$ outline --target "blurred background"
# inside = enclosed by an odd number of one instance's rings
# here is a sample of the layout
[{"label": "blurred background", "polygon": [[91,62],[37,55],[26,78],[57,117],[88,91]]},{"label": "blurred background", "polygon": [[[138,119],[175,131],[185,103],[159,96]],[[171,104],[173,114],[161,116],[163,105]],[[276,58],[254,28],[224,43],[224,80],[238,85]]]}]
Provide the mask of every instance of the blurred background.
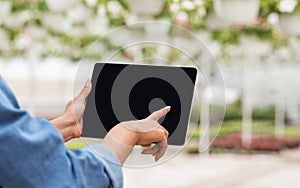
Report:
[{"label": "blurred background", "polygon": [[[94,42],[116,28],[142,21],[158,21],[173,24],[189,31],[202,40],[217,60],[218,66],[210,63],[216,60],[209,58],[205,60],[202,49],[185,33],[172,33],[171,26],[157,28],[150,25],[146,28],[137,28],[147,36],[171,40],[189,51],[194,59],[202,59],[201,64],[207,75],[212,89],[221,93],[223,80],[226,86],[224,95],[226,106],[222,127],[214,126],[214,122],[206,122],[210,118],[209,109],[218,102],[211,100],[208,85],[199,83],[197,90],[201,98],[201,106],[193,106],[191,122],[193,129],[189,134],[191,141],[183,152],[170,161],[156,167],[147,169],[125,169],[125,187],[260,187],[299,187],[300,170],[300,52],[300,0],[127,0],[63,0],[0,0],[0,73],[14,91],[22,107],[26,109],[34,116],[52,118],[63,112],[66,102],[73,97],[74,82],[79,63],[86,61],[99,62],[119,49],[120,51],[113,60],[131,62],[143,58],[148,58],[146,63],[155,64],[150,57],[160,57],[168,60],[166,64],[188,65],[184,56],[173,49],[150,45],[120,50],[133,36],[131,32],[115,33],[98,42]],[[80,143],[72,142],[67,146],[72,148],[81,147]],[[204,135],[204,128],[209,129],[208,134]],[[205,152],[198,152],[209,146]],[[200,113],[200,125],[197,125]],[[223,114],[218,118],[223,120]],[[222,75],[218,74],[221,69]]]}]

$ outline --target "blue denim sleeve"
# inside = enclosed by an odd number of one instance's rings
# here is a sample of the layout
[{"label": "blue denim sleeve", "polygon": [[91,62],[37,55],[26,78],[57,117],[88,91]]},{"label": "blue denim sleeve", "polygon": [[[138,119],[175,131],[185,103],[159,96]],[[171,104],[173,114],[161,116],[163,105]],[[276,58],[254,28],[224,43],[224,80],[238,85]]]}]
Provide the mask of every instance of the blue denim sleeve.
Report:
[{"label": "blue denim sleeve", "polygon": [[48,121],[44,119],[34,118],[30,116],[27,112],[19,109],[12,93],[0,78],[0,187],[47,187],[51,188],[56,187],[122,187],[123,183],[122,171],[120,163],[114,154],[107,148],[100,144],[91,145],[81,149],[73,150],[68,150],[64,145],[63,139],[57,129]]}]

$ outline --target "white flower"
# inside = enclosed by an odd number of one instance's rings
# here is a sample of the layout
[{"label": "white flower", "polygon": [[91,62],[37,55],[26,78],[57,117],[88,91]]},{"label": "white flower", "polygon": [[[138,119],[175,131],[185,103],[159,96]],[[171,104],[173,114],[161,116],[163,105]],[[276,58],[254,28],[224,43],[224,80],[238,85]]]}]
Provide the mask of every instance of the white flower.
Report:
[{"label": "white flower", "polygon": [[186,1],[182,1],[182,5],[184,9],[191,10],[192,10],[196,7],[195,6],[193,2],[189,0],[184,0]]},{"label": "white flower", "polygon": [[112,15],[114,17],[118,17],[116,16],[120,15],[120,13],[122,10],[122,8],[119,2],[115,1],[108,1],[108,2],[107,6],[109,11]]},{"label": "white flower", "polygon": [[285,12],[289,13],[293,12],[297,4],[297,1],[295,0],[281,0],[279,4],[279,9],[281,12]]},{"label": "white flower", "polygon": [[109,21],[106,16],[100,15],[101,16],[96,16],[89,19],[86,25],[87,25],[87,29],[89,33],[94,34],[106,34],[108,30],[109,22]]},{"label": "white flower", "polygon": [[85,0],[86,4],[90,7],[95,7],[97,4],[97,0]]},{"label": "white flower", "polygon": [[86,28],[82,26],[73,26],[72,29],[69,30],[67,34],[73,37],[80,37],[86,34],[87,32]]},{"label": "white flower", "polygon": [[273,25],[277,25],[279,21],[279,17],[277,13],[271,13],[268,17],[268,22]]},{"label": "white flower", "polygon": [[29,26],[27,27],[29,28],[27,28],[31,36],[34,37],[34,40],[39,39],[44,39],[45,37],[48,33],[45,29],[45,28],[37,26],[38,25],[33,25],[33,24]]},{"label": "white flower", "polygon": [[170,10],[175,13],[179,11],[180,9],[179,5],[176,3],[172,3],[170,7]]},{"label": "white flower", "polygon": [[91,14],[91,13],[90,9],[87,8],[81,4],[79,4],[73,8],[68,10],[67,13],[68,17],[74,22],[84,22],[90,18]]},{"label": "white flower", "polygon": [[13,29],[23,27],[24,23],[30,20],[31,19],[31,15],[30,15],[29,11],[20,11],[22,12],[18,12],[13,14],[8,15],[6,19],[3,20],[5,26],[7,26],[9,28]]},{"label": "white flower", "polygon": [[55,14],[47,13],[43,16],[42,21],[43,25],[47,27],[49,29],[56,32],[60,33],[64,33],[68,32],[72,28],[72,24],[71,20],[66,17],[65,17],[61,14]]},{"label": "white flower", "polygon": [[80,2],[77,0],[46,0],[47,5],[49,9],[53,12],[63,12],[73,7]]}]

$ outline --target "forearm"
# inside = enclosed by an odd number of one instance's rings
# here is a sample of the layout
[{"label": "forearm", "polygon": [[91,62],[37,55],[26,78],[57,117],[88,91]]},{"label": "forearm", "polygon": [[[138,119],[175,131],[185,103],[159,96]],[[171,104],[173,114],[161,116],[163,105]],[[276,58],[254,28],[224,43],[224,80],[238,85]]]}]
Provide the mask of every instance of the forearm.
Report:
[{"label": "forearm", "polygon": [[112,129],[111,129],[102,142],[102,144],[110,149],[117,156],[121,163],[123,165],[127,157],[128,157],[137,141],[137,137],[135,132],[125,127],[122,123],[117,125]]},{"label": "forearm", "polygon": [[102,144],[106,146],[114,152],[119,159],[122,165],[123,164],[135,145],[140,145],[146,147],[150,147],[153,142],[160,143],[155,145],[155,146],[151,148],[147,148],[143,150],[144,154],[150,154],[154,156],[156,161],[160,159],[166,151],[167,145],[168,131],[160,125],[157,121],[158,118],[166,114],[170,109],[169,107],[162,109],[151,114],[148,118],[141,120],[123,122],[117,125],[111,129],[103,140]]},{"label": "forearm", "polygon": [[74,122],[68,118],[62,115],[52,120],[51,121],[51,122],[59,131],[64,139],[65,142],[74,138],[75,137],[74,133],[74,129],[72,125],[73,125]]}]

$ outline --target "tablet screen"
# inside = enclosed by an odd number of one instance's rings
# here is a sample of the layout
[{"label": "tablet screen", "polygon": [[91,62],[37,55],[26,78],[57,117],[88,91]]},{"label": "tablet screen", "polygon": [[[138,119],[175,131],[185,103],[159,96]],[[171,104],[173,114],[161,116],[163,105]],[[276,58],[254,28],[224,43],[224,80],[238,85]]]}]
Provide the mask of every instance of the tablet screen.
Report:
[{"label": "tablet screen", "polygon": [[197,75],[197,69],[193,67],[159,66],[130,64],[110,63],[97,63],[94,67],[92,78],[92,90],[87,100],[83,121],[83,137],[103,138],[111,128],[121,122],[146,118],[154,111],[158,110],[166,106],[171,106],[171,111],[164,117],[159,120],[159,123],[167,129],[169,133],[168,144],[173,145],[183,145],[185,142],[192,102],[195,82]]}]

